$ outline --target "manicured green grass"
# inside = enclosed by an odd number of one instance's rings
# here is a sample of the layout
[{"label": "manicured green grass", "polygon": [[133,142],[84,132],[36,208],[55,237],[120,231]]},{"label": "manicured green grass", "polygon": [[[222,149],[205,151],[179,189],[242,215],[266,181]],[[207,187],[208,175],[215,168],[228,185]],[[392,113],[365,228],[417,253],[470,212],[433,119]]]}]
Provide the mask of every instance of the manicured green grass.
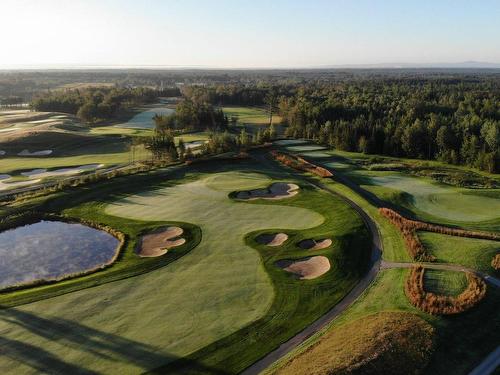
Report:
[{"label": "manicured green grass", "polygon": [[465,273],[461,272],[427,269],[424,274],[424,288],[426,291],[441,295],[456,296],[463,292],[467,288],[468,282]]},{"label": "manicured green grass", "polygon": [[[250,125],[269,125],[269,114],[265,109],[257,107],[246,107],[226,106],[222,108],[223,112],[230,118],[237,115],[239,123]],[[276,124],[281,122],[281,118],[277,115],[273,114],[273,123]]]},{"label": "manicured green grass", "polygon": [[[304,231],[289,230],[279,227],[271,231],[285,231],[291,236],[284,245],[278,248],[271,248],[255,243],[255,237],[270,230],[262,230],[250,233],[246,237],[247,244],[258,249],[265,268],[274,284],[275,298],[271,307],[263,317],[241,330],[195,353],[182,361],[157,369],[157,373],[206,373],[205,368],[210,368],[217,372],[238,373],[269,351],[275,348],[293,334],[299,331],[323,314],[342,298],[366,269],[369,253],[369,241],[366,230],[359,217],[337,197],[321,192],[303,190],[295,198],[279,201],[279,205],[308,207],[323,214],[326,220],[321,226]],[[275,262],[281,259],[296,259],[313,255],[323,255],[328,257],[332,266],[329,272],[317,279],[305,281],[298,280],[288,273],[276,267]],[[334,244],[331,248],[313,252],[300,249],[297,244],[304,238],[324,238],[331,237]],[[266,205],[272,205],[276,203],[266,201]]]},{"label": "manicured green grass", "polygon": [[[411,177],[402,173],[394,172],[377,172],[385,174],[382,176],[369,176],[369,184],[377,186],[385,187],[405,193],[409,195],[408,202],[408,207],[417,212],[424,212],[428,216],[451,221],[464,222],[485,221],[499,218],[497,212],[500,212],[500,198],[496,198],[479,195],[475,195],[473,190],[468,189],[464,189],[443,185],[422,177]],[[364,187],[370,190],[369,185],[364,185]],[[366,176],[366,173],[360,172],[361,175]]]},{"label": "manicured green grass", "polygon": [[[287,146],[287,150],[296,152],[314,160],[319,164],[329,167],[351,179],[364,189],[376,195],[381,199],[401,207],[407,214],[415,216],[423,220],[430,221],[476,229],[495,231],[500,231],[500,218],[497,213],[500,209],[500,189],[483,190],[462,188],[443,184],[435,181],[428,177],[418,177],[403,172],[391,171],[379,171],[364,169],[360,166],[360,162],[365,163],[373,156],[354,153],[348,153],[336,150],[330,150],[310,151],[320,147],[314,144],[306,144],[297,146]],[[427,169],[438,168],[445,168],[442,163],[401,159],[406,162],[421,165],[425,164]],[[447,168],[465,173],[468,169],[447,166]],[[477,172],[489,178],[499,178],[495,176]],[[325,154],[330,154],[331,158],[327,158]]]},{"label": "manicured green grass", "polygon": [[117,126],[100,126],[96,127],[92,127],[90,130],[90,134],[101,135],[117,135],[138,136],[150,136],[154,133],[152,129],[128,128]]},{"label": "manicured green grass", "polygon": [[[161,178],[153,180],[156,190],[130,195],[140,187],[140,176],[123,178],[87,189],[77,189],[81,194],[67,192],[40,205],[46,209],[55,210],[71,206],[64,213],[99,221],[133,234],[133,228],[164,224],[168,218],[185,219],[200,226],[203,232],[203,240],[197,248],[168,266],[143,275],[75,292],[2,312],[0,319],[3,341],[24,348],[0,359],[0,364],[22,372],[33,366],[43,366],[48,357],[64,358],[64,363],[56,362],[51,365],[58,369],[91,368],[104,372],[143,371],[169,362],[196,350],[196,362],[225,369],[243,368],[320,315],[339,300],[357,280],[362,269],[356,268],[369,248],[365,229],[356,214],[340,201],[306,187],[298,196],[285,201],[269,202],[234,202],[228,196],[230,191],[265,186],[273,179],[290,179],[289,175],[280,171],[263,171],[259,174],[243,164],[236,168],[242,172],[213,174],[206,178],[196,173],[186,175],[173,184],[167,180],[163,187],[155,185]],[[305,236],[330,236],[336,240],[336,245],[325,252],[338,267],[319,279],[306,282],[297,281],[275,267],[271,255],[287,256],[298,251],[293,244],[264,257],[264,268],[257,252],[244,242],[245,234],[252,231],[274,228],[293,232],[298,240],[300,228],[315,227],[301,234]],[[109,215],[109,213],[132,216],[143,221]],[[92,285],[92,279],[85,279],[87,288]],[[103,212],[111,198],[115,202]],[[141,186],[151,185],[146,178]],[[93,281],[99,283],[99,272]],[[129,194],[116,195],[129,189]]]},{"label": "manicured green grass", "polygon": [[493,241],[469,238],[457,237],[434,233],[426,232],[419,232],[418,235],[424,245],[432,255],[436,256],[438,262],[453,263],[469,267],[476,270],[492,274],[495,274],[495,270],[491,267],[491,262],[494,256],[500,252],[500,241]]}]

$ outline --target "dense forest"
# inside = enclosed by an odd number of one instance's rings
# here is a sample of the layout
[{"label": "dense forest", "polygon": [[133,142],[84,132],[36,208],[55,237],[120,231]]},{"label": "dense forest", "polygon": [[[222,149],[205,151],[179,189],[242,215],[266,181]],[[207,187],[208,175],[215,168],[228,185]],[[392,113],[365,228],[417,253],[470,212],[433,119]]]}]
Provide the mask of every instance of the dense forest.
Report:
[{"label": "dense forest", "polygon": [[162,93],[157,90],[146,88],[121,89],[115,88],[85,88],[87,89],[62,90],[41,94],[32,101],[31,106],[35,111],[50,111],[67,113],[76,115],[82,120],[89,123],[115,118],[121,110],[136,107],[148,103],[155,102]]},{"label": "dense forest", "polygon": [[[148,102],[162,95],[182,95],[184,99],[179,104],[175,115],[156,119],[158,127],[168,129],[206,130],[226,131],[230,121],[219,108],[226,105],[260,106],[281,115],[288,136],[314,139],[320,143],[343,150],[402,157],[441,160],[449,163],[465,165],[492,172],[500,172],[500,71],[493,69],[478,70],[456,69],[347,70],[326,70],[225,71],[182,70],[174,71],[107,71],[89,72],[11,73],[0,75],[0,82],[4,81],[4,101],[9,94],[12,101],[17,101],[28,89],[37,92],[32,103],[35,109],[67,112],[77,114],[86,121],[111,118],[122,108]],[[114,83],[114,88],[76,90],[36,91],[45,85],[49,86],[60,85],[72,80],[79,82],[88,81]],[[172,92],[161,93],[168,86]]]},{"label": "dense forest", "polygon": [[244,105],[263,104],[280,114],[287,128],[286,136],[313,139],[322,144],[342,150],[402,157],[439,160],[454,164],[461,164],[492,172],[500,172],[500,74],[496,76],[480,77],[455,76],[444,78],[413,77],[409,78],[359,79],[345,82],[329,83],[314,82],[297,85],[270,86],[266,87],[228,86],[199,87],[189,90],[213,105],[231,104]]}]

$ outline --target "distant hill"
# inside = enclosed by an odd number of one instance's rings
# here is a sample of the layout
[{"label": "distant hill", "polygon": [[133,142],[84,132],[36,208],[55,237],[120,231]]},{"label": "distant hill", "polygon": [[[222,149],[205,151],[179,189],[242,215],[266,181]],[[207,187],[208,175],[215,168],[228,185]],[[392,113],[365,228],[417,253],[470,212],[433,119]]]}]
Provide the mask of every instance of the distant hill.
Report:
[{"label": "distant hill", "polygon": [[399,68],[403,69],[420,68],[446,68],[469,69],[500,69],[500,63],[495,63],[475,61],[464,61],[466,62],[448,63],[390,63],[368,64],[353,64],[335,65],[321,66],[321,68],[326,68],[337,69],[341,68],[352,69],[394,69]]}]

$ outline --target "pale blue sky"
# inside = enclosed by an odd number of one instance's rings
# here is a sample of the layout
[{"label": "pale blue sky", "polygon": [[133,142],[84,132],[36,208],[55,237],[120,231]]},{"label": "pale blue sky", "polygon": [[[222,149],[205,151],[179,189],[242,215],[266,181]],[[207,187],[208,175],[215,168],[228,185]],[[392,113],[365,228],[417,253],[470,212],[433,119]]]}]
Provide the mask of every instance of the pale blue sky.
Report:
[{"label": "pale blue sky", "polygon": [[184,66],[217,67],[304,67],[344,64],[410,63],[435,63],[473,60],[500,63],[500,0],[418,0],[413,1],[397,0],[311,0],[307,1],[263,0],[197,0],[0,0],[0,33],[2,40],[0,47],[0,67],[63,65]]}]

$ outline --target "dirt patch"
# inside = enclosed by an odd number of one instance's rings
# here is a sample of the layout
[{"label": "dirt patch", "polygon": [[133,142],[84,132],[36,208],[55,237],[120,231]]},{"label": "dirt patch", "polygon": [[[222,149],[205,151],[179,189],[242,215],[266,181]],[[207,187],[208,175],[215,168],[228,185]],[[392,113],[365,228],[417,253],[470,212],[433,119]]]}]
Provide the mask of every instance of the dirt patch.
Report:
[{"label": "dirt patch", "polygon": [[95,170],[103,167],[103,164],[87,164],[89,165],[84,165],[76,167],[71,167],[58,169],[50,171],[47,171],[47,169],[36,169],[20,173],[24,176],[32,178],[41,178],[61,176],[78,174]]},{"label": "dirt patch", "polygon": [[324,274],[330,270],[330,263],[328,258],[324,256],[316,256],[295,260],[281,260],[275,263],[277,267],[281,268],[286,271],[295,274],[300,280],[314,279]]},{"label": "dirt patch", "polygon": [[332,240],[328,238],[326,239],[317,240],[311,239],[307,239],[302,241],[298,244],[301,249],[312,250],[317,250],[324,249],[332,245]]},{"label": "dirt patch", "polygon": [[256,241],[260,244],[266,245],[269,246],[280,246],[288,239],[288,235],[284,233],[276,233],[274,234],[262,234],[256,237]]},{"label": "dirt patch", "polygon": [[183,229],[179,227],[165,227],[167,228],[162,228],[144,236],[140,239],[137,254],[141,257],[157,257],[166,254],[170,248],[179,246],[185,243],[185,239],[181,237]]},{"label": "dirt patch", "polygon": [[291,183],[284,183],[280,182],[271,184],[268,188],[251,190],[238,192],[236,195],[237,199],[251,200],[256,199],[282,199],[291,197],[297,194],[299,189],[298,185]]}]

